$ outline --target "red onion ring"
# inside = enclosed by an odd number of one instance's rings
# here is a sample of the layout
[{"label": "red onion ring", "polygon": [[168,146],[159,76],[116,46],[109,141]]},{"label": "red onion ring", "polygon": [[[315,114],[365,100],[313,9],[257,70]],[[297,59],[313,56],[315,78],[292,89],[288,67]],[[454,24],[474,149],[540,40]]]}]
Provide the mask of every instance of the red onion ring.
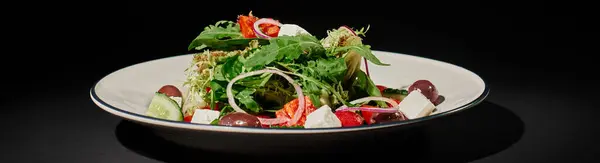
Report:
[{"label": "red onion ring", "polygon": [[275,20],[268,18],[264,18],[257,20],[253,25],[253,30],[256,34],[259,37],[267,39],[270,39],[271,37],[263,33],[260,29],[259,25],[267,23],[269,24],[273,24],[278,26],[282,26],[282,24]]},{"label": "red onion ring", "polygon": [[[370,96],[371,97],[366,97],[354,100],[348,103],[354,104],[363,102],[376,101],[384,101],[392,105],[392,107],[386,108],[369,108],[371,109],[380,110],[375,112],[382,112],[384,109],[386,113],[387,112],[393,112],[391,113],[397,112],[399,111],[398,104],[393,100],[389,98],[384,97]],[[343,105],[336,109],[336,111],[343,110],[343,109],[347,110],[349,110],[345,108],[355,109],[359,108],[365,108],[363,107],[349,107],[345,105]]]},{"label": "red onion ring", "polygon": [[372,96],[370,97],[366,97],[354,100],[350,102],[352,104],[364,102],[375,101],[384,101],[392,105],[391,109],[392,108],[396,108],[398,107],[398,103],[395,101],[389,98],[384,97]]},{"label": "red onion ring", "polygon": [[400,111],[396,109],[385,108],[381,108],[365,107],[349,107],[343,106],[337,110],[335,111],[355,111],[357,110],[366,111],[380,113],[394,113]]},{"label": "red onion ring", "polygon": [[[272,73],[277,74],[285,78],[289,82],[293,85],[298,96],[299,103],[298,108],[295,113],[292,120],[286,120],[289,125],[295,124],[300,118],[305,109],[305,99],[301,87],[289,76],[285,74],[279,70],[267,69],[262,69],[264,70],[259,70],[241,74],[232,79],[228,84],[226,89],[226,93],[228,98],[229,103],[236,112],[247,113],[239,107],[236,103],[232,91],[232,87],[235,82],[239,80],[250,76],[259,75],[265,73]],[[259,120],[262,119],[267,123],[273,123],[278,122],[282,123],[286,121],[281,122],[283,120],[273,120],[273,121],[262,118],[259,118]]]},{"label": "red onion ring", "polygon": [[357,36],[357,34],[349,27],[345,25],[344,25],[339,28],[343,28],[350,32],[355,36]]},{"label": "red onion ring", "polygon": [[261,123],[261,124],[266,125],[272,125],[284,123],[290,121],[290,119],[288,118],[265,118],[257,117]]}]

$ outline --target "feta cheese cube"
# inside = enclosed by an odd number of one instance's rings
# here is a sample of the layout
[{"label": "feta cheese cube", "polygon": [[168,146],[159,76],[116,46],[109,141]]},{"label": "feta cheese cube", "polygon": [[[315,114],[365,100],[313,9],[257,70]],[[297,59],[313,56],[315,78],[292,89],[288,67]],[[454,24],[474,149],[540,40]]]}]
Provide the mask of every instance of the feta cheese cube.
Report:
[{"label": "feta cheese cube", "polygon": [[210,124],[211,122],[219,117],[220,113],[219,111],[204,109],[196,109],[192,117],[191,123],[206,124]]},{"label": "feta cheese cube", "polygon": [[282,36],[284,35],[291,36],[295,36],[295,35],[303,33],[304,34],[309,34],[309,35],[311,34],[304,29],[297,25],[293,24],[285,24],[283,25],[282,25],[278,34],[278,36]]},{"label": "feta cheese cube", "polygon": [[435,105],[420,92],[417,90],[415,90],[411,92],[399,103],[399,108],[409,119],[413,119],[429,115],[435,109]]},{"label": "feta cheese cube", "polygon": [[333,113],[331,108],[327,105],[324,105],[318,109],[314,111],[308,115],[304,125],[304,128],[326,128],[341,127],[341,122],[334,113]]}]

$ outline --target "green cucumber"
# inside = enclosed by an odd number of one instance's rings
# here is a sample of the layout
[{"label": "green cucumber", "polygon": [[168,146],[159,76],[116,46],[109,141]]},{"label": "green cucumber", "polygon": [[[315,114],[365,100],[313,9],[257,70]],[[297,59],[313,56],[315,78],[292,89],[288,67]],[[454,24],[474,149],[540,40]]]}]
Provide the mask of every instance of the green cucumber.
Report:
[{"label": "green cucumber", "polygon": [[408,92],[405,90],[395,89],[391,88],[387,88],[382,91],[382,96],[385,97],[390,98],[401,101],[408,95]]},{"label": "green cucumber", "polygon": [[156,92],[146,112],[146,115],[156,118],[175,121],[182,121],[183,119],[183,115],[180,107],[175,100],[172,99],[162,93]]}]

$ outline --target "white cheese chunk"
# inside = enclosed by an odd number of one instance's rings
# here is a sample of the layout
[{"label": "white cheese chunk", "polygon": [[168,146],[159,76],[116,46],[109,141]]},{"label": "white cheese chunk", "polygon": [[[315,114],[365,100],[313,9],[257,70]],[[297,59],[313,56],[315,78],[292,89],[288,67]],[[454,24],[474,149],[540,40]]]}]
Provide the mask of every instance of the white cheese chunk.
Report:
[{"label": "white cheese chunk", "polygon": [[285,24],[283,25],[282,25],[278,34],[278,36],[282,36],[284,35],[291,36],[295,36],[295,35],[303,33],[304,34],[309,34],[310,36],[310,33],[304,29],[297,25],[293,24]]},{"label": "white cheese chunk", "polygon": [[411,92],[400,102],[399,107],[399,109],[408,117],[406,118],[413,119],[418,118],[429,115],[435,108],[435,105],[420,92],[417,90],[415,90]]},{"label": "white cheese chunk", "polygon": [[326,128],[341,127],[341,122],[334,113],[333,113],[331,108],[327,105],[324,105],[318,109],[314,111],[308,115],[304,125],[304,128]]},{"label": "white cheese chunk", "polygon": [[204,109],[196,109],[194,112],[191,122],[192,123],[205,124],[209,124],[214,120],[218,118],[220,113],[219,111]]}]

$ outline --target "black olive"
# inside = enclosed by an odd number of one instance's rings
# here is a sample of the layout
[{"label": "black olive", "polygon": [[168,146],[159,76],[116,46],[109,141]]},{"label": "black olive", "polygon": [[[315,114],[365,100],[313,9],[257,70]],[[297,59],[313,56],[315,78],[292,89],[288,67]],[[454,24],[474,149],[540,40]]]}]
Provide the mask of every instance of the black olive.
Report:
[{"label": "black olive", "polygon": [[230,126],[234,126],[253,127],[261,127],[261,123],[257,117],[246,113],[237,112],[233,112],[226,115],[222,117],[219,121],[219,125]]},{"label": "black olive", "polygon": [[398,112],[394,113],[379,113],[373,118],[375,121],[375,123],[384,123],[389,122],[400,121],[407,120],[406,116],[402,113],[401,112]]},{"label": "black olive", "polygon": [[158,92],[161,93],[162,93],[168,96],[178,97],[182,97],[182,94],[178,88],[172,85],[165,85],[159,89]]},{"label": "black olive", "polygon": [[439,97],[438,91],[437,89],[430,81],[426,80],[417,80],[408,88],[408,92],[411,92],[415,90],[419,90],[423,95],[433,103],[435,104],[437,101]]}]

